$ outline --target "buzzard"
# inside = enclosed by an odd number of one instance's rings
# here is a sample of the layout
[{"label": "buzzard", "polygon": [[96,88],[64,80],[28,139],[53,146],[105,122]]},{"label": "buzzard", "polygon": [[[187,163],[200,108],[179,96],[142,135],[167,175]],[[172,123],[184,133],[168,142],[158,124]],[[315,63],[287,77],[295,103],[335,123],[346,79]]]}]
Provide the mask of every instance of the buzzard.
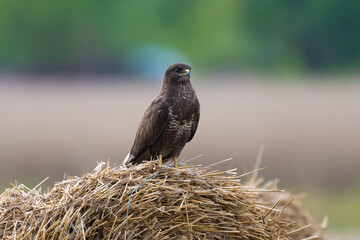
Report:
[{"label": "buzzard", "polygon": [[169,66],[165,73],[161,87],[160,93],[150,104],[147,108],[140,122],[133,145],[129,153],[124,160],[124,165],[127,166],[130,164],[139,164],[144,161],[148,161],[158,158],[161,163],[173,159],[176,168],[177,166],[177,158],[180,154],[186,143],[192,140],[197,129],[200,115],[200,105],[195,92],[191,84],[190,79],[191,67],[183,63],[176,63]]}]

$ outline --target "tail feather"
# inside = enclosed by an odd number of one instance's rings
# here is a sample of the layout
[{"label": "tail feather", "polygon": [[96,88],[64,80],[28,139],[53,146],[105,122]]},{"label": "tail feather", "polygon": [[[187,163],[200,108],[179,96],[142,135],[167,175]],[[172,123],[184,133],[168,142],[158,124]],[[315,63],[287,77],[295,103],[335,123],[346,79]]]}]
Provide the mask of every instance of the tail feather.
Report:
[{"label": "tail feather", "polygon": [[126,167],[131,164],[136,165],[136,164],[140,164],[144,161],[148,161],[152,160],[152,158],[150,152],[148,148],[144,148],[139,154],[137,154],[130,152],[128,154],[125,158],[123,162],[123,165]]},{"label": "tail feather", "polygon": [[126,167],[130,164],[134,157],[130,152],[129,152],[125,158],[123,162],[123,165]]}]

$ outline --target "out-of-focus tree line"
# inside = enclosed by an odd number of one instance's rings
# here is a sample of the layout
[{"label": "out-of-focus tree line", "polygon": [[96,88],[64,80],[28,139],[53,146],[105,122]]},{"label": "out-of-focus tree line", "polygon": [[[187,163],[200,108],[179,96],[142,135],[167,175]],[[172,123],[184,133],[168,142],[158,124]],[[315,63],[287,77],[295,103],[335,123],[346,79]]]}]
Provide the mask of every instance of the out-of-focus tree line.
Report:
[{"label": "out-of-focus tree line", "polygon": [[25,72],[62,72],[83,71],[118,72],[125,71],[135,49],[145,46],[163,46],[182,54],[203,71],[260,71],[297,73],[317,71],[338,71],[357,70],[360,66],[360,2],[356,0],[278,0],[274,1],[264,0],[193,0],[171,1],[166,0],[102,1],[51,1],[39,0],[25,1],[4,0],[0,2],[0,71]]}]

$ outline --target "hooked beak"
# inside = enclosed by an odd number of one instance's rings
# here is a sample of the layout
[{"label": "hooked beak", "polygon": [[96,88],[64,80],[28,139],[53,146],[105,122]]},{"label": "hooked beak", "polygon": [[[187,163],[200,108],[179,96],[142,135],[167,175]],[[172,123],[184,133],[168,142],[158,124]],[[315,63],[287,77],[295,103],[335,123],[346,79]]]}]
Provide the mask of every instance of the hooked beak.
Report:
[{"label": "hooked beak", "polygon": [[187,70],[186,68],[185,73],[178,74],[180,75],[178,76],[184,76],[182,75],[190,76],[190,72],[191,72],[188,68]]}]

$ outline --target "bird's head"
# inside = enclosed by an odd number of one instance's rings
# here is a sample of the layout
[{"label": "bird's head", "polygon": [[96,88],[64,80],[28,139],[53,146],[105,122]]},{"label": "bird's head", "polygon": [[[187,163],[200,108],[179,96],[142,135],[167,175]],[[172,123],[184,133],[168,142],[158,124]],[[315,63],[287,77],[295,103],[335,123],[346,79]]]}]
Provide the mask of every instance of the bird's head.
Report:
[{"label": "bird's head", "polygon": [[165,81],[168,83],[177,83],[186,82],[190,80],[191,67],[189,65],[182,63],[175,63],[171,65],[170,65],[166,71],[165,73],[164,80]]}]

